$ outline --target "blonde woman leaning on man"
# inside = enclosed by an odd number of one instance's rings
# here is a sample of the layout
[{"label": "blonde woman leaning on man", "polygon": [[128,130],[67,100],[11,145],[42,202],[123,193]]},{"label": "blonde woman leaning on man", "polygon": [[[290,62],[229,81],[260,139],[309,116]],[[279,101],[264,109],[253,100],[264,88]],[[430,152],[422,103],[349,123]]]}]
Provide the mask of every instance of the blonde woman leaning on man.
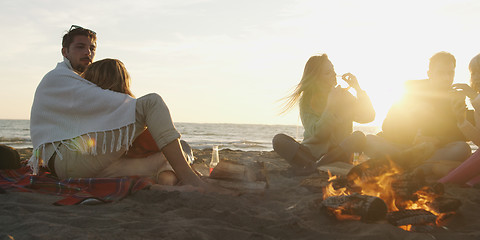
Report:
[{"label": "blonde woman leaning on man", "polygon": [[197,174],[192,170],[185,157],[179,140],[180,136],[173,123],[167,106],[161,97],[157,94],[148,94],[137,99],[123,93],[103,89],[80,76],[94,60],[96,45],[96,33],[88,29],[73,25],[63,38],[62,47],[63,62],[58,63],[56,68],[46,74],[38,86],[35,95],[31,113],[30,124],[31,137],[34,150],[29,163],[34,173],[38,173],[39,166],[49,167],[51,171],[55,171],[60,178],[77,177],[101,177],[104,170],[114,162],[120,160],[133,141],[147,126],[158,147],[162,152],[175,172],[176,177],[182,184],[194,186],[201,191],[227,193],[232,192],[212,186],[201,180]]}]

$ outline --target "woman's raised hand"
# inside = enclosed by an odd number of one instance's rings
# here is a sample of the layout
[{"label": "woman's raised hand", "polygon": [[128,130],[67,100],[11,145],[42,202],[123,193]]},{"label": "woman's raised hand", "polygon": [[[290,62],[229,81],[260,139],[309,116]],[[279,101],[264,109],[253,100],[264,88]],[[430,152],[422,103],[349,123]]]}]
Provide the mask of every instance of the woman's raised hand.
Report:
[{"label": "woman's raised hand", "polygon": [[342,79],[351,87],[355,89],[357,91],[361,90],[357,79],[356,76],[350,73],[346,73],[342,75]]}]

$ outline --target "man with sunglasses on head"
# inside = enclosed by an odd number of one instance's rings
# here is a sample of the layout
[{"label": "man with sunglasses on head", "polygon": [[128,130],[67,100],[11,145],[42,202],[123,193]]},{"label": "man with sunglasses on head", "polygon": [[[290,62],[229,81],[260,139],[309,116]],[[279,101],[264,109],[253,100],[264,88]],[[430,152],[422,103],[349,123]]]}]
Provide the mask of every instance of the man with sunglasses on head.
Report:
[{"label": "man with sunglasses on head", "polygon": [[[174,185],[180,182],[185,185],[191,185],[202,191],[210,192],[231,193],[227,190],[212,186],[201,180],[188,163],[179,140],[180,136],[173,123],[167,106],[159,94],[148,94],[137,99],[125,94],[103,89],[80,76],[94,60],[96,48],[96,32],[73,24],[70,30],[63,36],[61,52],[65,60],[57,64],[56,68],[45,75],[37,88],[32,106],[30,122],[31,137],[34,150],[29,164],[36,175],[40,166],[46,167],[60,179],[75,178],[118,177],[114,171],[120,163],[122,173],[128,172],[127,176],[134,175],[145,175],[147,171],[157,183],[165,185]],[[145,130],[147,126],[156,144],[165,157],[137,159],[133,162],[123,156],[135,138]]]},{"label": "man with sunglasses on head", "polygon": [[62,43],[62,54],[68,61],[75,72],[79,74],[83,73],[87,67],[91,64],[95,56],[96,46],[96,33],[88,29],[85,29],[76,25],[73,25],[68,33],[64,35]]}]

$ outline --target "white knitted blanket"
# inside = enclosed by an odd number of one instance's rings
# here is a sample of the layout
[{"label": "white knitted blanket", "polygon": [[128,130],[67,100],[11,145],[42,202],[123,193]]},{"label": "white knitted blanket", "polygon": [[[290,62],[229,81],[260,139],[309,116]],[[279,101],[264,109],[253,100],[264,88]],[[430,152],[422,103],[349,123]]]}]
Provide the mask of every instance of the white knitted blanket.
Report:
[{"label": "white knitted blanket", "polygon": [[[136,99],[127,95],[103,89],[77,75],[72,69],[69,61],[66,59],[62,62],[58,63],[55,69],[46,74],[38,86],[35,95],[31,111],[30,126],[31,138],[34,150],[29,163],[36,175],[39,164],[45,166],[47,162],[44,155],[45,145],[54,144],[61,142],[74,149],[91,154],[97,154],[97,145],[102,144],[101,148],[104,154],[107,147],[111,145],[109,150],[113,151],[115,141],[117,150],[122,146],[128,147],[132,143],[134,131]],[[96,143],[96,134],[100,132],[114,131],[120,129],[120,135],[115,139],[109,139],[110,143]],[[78,143],[79,137],[85,143],[93,142],[96,144],[71,144]],[[77,141],[72,141],[75,137]]]}]

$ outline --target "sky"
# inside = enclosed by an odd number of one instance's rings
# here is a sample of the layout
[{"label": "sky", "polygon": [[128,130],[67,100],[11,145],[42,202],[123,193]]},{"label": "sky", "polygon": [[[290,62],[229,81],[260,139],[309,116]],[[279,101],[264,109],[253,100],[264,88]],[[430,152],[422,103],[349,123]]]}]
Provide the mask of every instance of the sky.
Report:
[{"label": "sky", "polygon": [[326,52],[339,74],[350,72],[356,75],[361,86],[371,98],[377,114],[375,121],[367,125],[379,126],[392,103],[399,98],[404,81],[427,78],[428,59],[438,51],[451,52],[457,59],[456,82],[469,82],[468,62],[479,52],[480,0],[407,0],[399,1],[377,0],[317,0],[245,0],[163,0],[153,1],[141,0],[87,1],[19,0],[1,0],[0,5],[1,46],[0,71],[2,86],[0,119],[29,119],[35,89],[43,76],[61,61],[61,38],[73,23],[98,32],[96,59],[116,58],[124,63],[132,78],[132,91],[138,97],[153,92],[160,94],[168,105],[174,122],[265,124],[300,125],[298,108],[280,116],[281,101],[301,79],[304,66],[310,56]]}]

